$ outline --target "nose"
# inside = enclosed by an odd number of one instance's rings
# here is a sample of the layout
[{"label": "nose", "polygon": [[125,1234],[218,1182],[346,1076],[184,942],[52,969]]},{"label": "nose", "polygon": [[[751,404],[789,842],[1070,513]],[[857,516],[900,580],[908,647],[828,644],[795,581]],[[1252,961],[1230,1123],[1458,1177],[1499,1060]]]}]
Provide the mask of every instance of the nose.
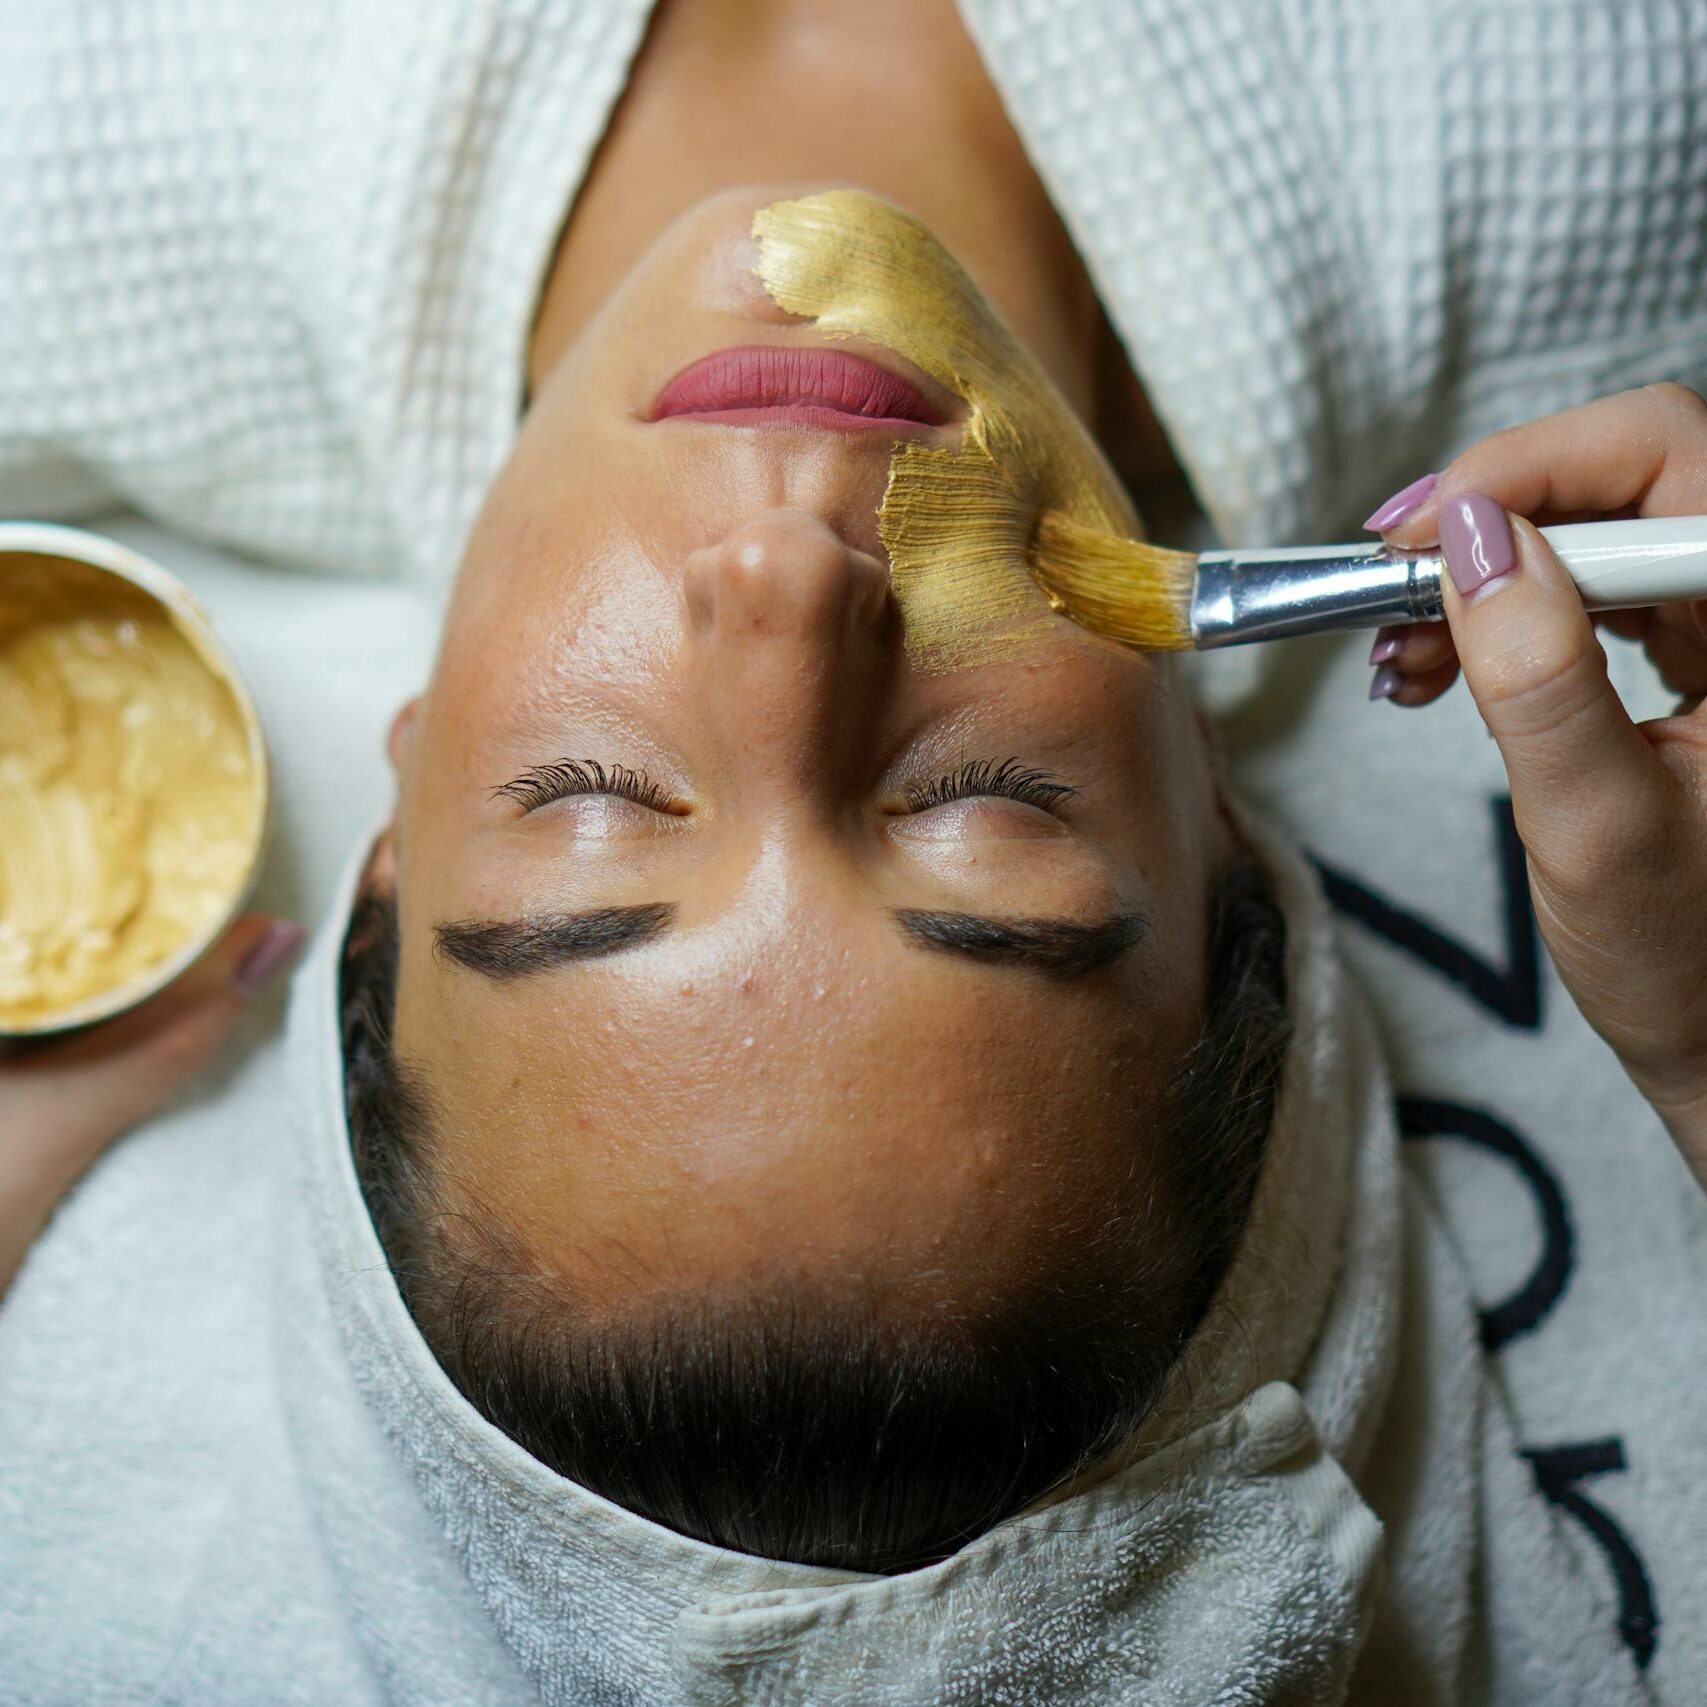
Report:
[{"label": "nose", "polygon": [[884,566],[877,558],[850,545],[816,514],[792,507],[774,509],[746,520],[721,540],[689,555],[683,582],[694,668],[703,683],[705,715],[720,732],[746,788],[789,787],[846,775],[871,748],[869,733],[879,697],[896,662],[899,622]]}]

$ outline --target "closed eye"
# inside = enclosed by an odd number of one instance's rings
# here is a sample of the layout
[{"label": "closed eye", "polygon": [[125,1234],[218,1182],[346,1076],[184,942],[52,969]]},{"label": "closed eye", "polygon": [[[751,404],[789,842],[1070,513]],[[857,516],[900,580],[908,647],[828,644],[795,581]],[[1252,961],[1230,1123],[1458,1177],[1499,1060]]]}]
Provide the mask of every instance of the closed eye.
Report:
[{"label": "closed eye", "polygon": [[685,815],[689,808],[643,770],[619,765],[607,767],[598,761],[564,759],[534,767],[491,790],[493,796],[511,799],[528,813],[566,797],[603,795],[619,797],[656,812],[674,816]]},{"label": "closed eye", "polygon": [[999,760],[983,759],[964,762],[957,770],[935,779],[910,785],[903,796],[909,813],[918,813],[959,800],[982,796],[995,796],[1012,799],[1053,813],[1078,792],[1074,787],[1040,770],[1021,764],[1016,757]]}]

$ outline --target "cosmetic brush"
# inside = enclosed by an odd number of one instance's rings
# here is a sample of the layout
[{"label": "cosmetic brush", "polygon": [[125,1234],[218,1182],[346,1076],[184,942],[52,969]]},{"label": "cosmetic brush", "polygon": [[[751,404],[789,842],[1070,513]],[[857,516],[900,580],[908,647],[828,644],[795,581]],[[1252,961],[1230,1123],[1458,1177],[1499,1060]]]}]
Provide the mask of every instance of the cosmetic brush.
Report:
[{"label": "cosmetic brush", "polygon": [[[1438,550],[1400,551],[1382,543],[1191,553],[1128,539],[1080,524],[1052,510],[1041,518],[1031,548],[1031,572],[1057,608],[1096,633],[1148,650],[1204,649],[1327,631],[1442,620],[1444,561]],[[1707,598],[1707,515],[1564,524],[1540,530],[1563,562],[1591,609],[1646,607],[1670,601]]]}]

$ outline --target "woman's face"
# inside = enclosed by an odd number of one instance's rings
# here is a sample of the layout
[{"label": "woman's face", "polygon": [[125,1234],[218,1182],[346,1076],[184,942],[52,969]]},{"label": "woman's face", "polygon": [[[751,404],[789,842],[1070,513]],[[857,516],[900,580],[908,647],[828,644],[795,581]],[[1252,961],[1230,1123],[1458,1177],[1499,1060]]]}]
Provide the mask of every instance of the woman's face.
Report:
[{"label": "woman's face", "polygon": [[[957,444],[962,403],[878,345],[835,342],[774,305],[756,275],[751,215],[780,192],[755,190],[706,201],[666,232],[548,376],[471,538],[428,692],[402,726],[396,872],[402,933],[396,1041],[437,1106],[441,1171],[459,1195],[512,1225],[537,1263],[595,1297],[799,1276],[933,1296],[1024,1273],[1151,1181],[1148,1112],[1201,1017],[1206,886],[1225,836],[1198,722],[1170,663],[1104,643],[1063,620],[1023,659],[931,676],[909,665],[876,524],[896,436]],[[714,351],[742,347],[852,351],[912,383],[934,421],[852,422],[820,412],[653,417],[671,378]]]}]

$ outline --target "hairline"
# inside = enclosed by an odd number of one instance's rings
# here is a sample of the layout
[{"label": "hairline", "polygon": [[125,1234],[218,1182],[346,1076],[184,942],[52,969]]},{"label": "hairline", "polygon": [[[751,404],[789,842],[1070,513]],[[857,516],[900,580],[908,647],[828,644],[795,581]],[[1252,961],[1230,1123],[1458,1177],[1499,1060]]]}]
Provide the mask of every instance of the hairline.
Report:
[{"label": "hairline", "polygon": [[[1211,880],[1204,1010],[1196,1037],[1165,1084],[1157,1127],[1165,1184],[1154,1250],[1127,1236],[1127,1254],[1148,1261],[1173,1245],[1181,1254],[1174,1272],[1186,1291],[1167,1311],[1174,1324],[1151,1336],[1138,1352],[1160,1351],[1165,1357],[1133,1390],[1142,1402],[1116,1418],[1128,1434],[1160,1391],[1161,1380],[1200,1323],[1231,1260],[1259,1172],[1288,1028],[1284,977],[1284,922],[1266,870],[1248,855]],[[586,1312],[583,1299],[535,1273],[525,1254],[505,1243],[506,1230],[496,1218],[460,1215],[457,1224],[476,1233],[442,1247],[439,1260],[421,1255],[425,1217],[440,1183],[432,1162],[442,1135],[424,1077],[408,1060],[391,1058],[391,1085],[400,1119],[394,1143],[375,1145],[360,1128],[352,1092],[351,1134],[364,1195],[408,1306],[440,1361],[471,1362],[477,1375],[481,1356],[535,1359],[553,1344],[589,1354],[602,1350],[610,1364],[672,1345],[693,1355],[702,1343],[686,1331],[696,1322],[706,1332],[706,1300],[688,1295],[645,1293],[633,1309]],[[1028,1276],[986,1306],[978,1330],[1071,1306],[1090,1264]],[[719,1312],[712,1324],[743,1336],[774,1337],[777,1294],[751,1289],[713,1301]],[[371,992],[345,1002],[346,1086],[355,1084],[373,1028],[352,1024]],[[1218,988],[1217,941],[1237,948],[1253,930],[1275,939],[1229,962],[1240,983]],[[1107,1266],[1116,1293],[1145,1307],[1158,1301],[1142,1289],[1157,1277]],[[445,1281],[443,1249],[454,1259],[436,1335],[420,1308],[428,1290]],[[819,1324],[855,1318],[809,1294]],[[1205,1147],[1187,1146],[1187,1124],[1195,1120],[1211,1140]],[[803,1295],[798,1290],[782,1296],[791,1320],[799,1321]],[[1255,1027],[1234,1025],[1254,988]],[[1098,1239],[1111,1258],[1122,1248],[1120,1238]],[[498,1426],[506,1426],[468,1387],[463,1388]],[[385,898],[367,892],[357,902],[385,907]],[[352,919],[347,967],[356,947],[357,919]],[[1075,1464],[1051,1486],[1082,1472]],[[611,1498],[608,1483],[588,1483]]]}]

